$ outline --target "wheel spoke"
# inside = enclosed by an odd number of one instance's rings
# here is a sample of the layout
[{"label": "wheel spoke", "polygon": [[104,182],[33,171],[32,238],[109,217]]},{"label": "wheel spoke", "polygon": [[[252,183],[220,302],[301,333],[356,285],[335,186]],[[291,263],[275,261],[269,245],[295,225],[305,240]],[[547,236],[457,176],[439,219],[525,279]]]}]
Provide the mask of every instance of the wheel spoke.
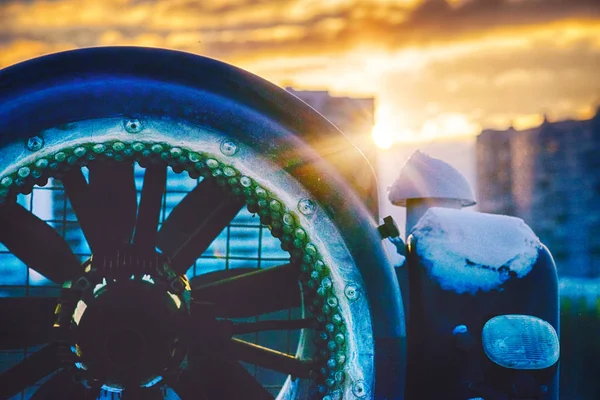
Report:
[{"label": "wheel spoke", "polygon": [[62,370],[53,376],[38,389],[31,398],[31,400],[51,400],[65,398],[76,400],[85,400],[94,398],[82,384],[74,381],[72,376],[68,371]]},{"label": "wheel spoke", "polygon": [[301,294],[298,280],[299,268],[297,264],[287,264],[280,266],[263,269],[199,286],[193,290],[193,296],[196,301],[211,303],[215,304],[215,312],[217,316],[222,317],[240,318],[257,315],[280,310],[300,306],[301,302]]},{"label": "wheel spoke", "polygon": [[173,269],[179,274],[183,274],[201,254],[205,252],[212,242],[244,206],[244,202],[231,196],[220,187],[214,179],[205,179],[180,202],[171,212],[158,234],[158,247],[170,257]]},{"label": "wheel spoke", "polygon": [[102,247],[130,243],[136,220],[137,200],[134,177],[133,164],[111,160],[100,163],[95,162],[89,163],[90,175],[90,192],[99,208],[100,213],[103,217],[103,236]]},{"label": "wheel spoke", "polygon": [[315,328],[316,319],[309,319],[278,320],[268,320],[252,322],[234,322],[232,326],[232,334],[244,334],[264,331],[283,330],[294,330]]},{"label": "wheel spoke", "polygon": [[89,187],[81,170],[74,167],[64,175],[61,179],[67,196],[76,215],[82,231],[91,250],[95,252],[103,239],[103,221],[95,202],[95,199],[90,194]]},{"label": "wheel spoke", "polygon": [[80,264],[67,243],[53,228],[39,218],[16,203],[11,203],[0,206],[0,240],[11,252],[28,266],[55,282],[61,283],[77,275],[80,269]]},{"label": "wheel spoke", "polygon": [[0,298],[0,321],[2,321],[2,329],[0,329],[0,347],[3,349],[19,349],[49,342],[51,340],[52,328],[54,321],[54,311],[58,302],[56,298],[27,297],[23,298]]},{"label": "wheel spoke", "polygon": [[202,286],[211,283],[238,276],[252,272],[258,271],[258,268],[232,268],[234,269],[229,269],[214,271],[193,277],[190,281],[190,285],[192,289],[201,287]]},{"label": "wheel spoke", "polygon": [[297,359],[293,356],[238,339],[232,337],[230,347],[229,354],[237,360],[247,362],[259,366],[298,377],[308,378],[313,365],[311,361]]},{"label": "wheel spoke", "polygon": [[167,166],[155,165],[147,166],[144,176],[144,180],[140,202],[134,238],[134,244],[142,248],[147,248],[153,251],[156,244],[156,239],[163,196],[165,189],[167,173]]},{"label": "wheel spoke", "polygon": [[273,400],[274,396],[270,393],[241,365],[237,362],[222,360],[205,360],[202,364],[183,371],[178,380],[170,385],[182,400],[210,400],[233,399]]},{"label": "wheel spoke", "polygon": [[16,365],[1,374],[0,375],[0,398],[4,399],[8,398],[32,385],[42,378],[50,374],[60,367],[60,360],[57,354],[57,345],[51,344],[32,354]]}]

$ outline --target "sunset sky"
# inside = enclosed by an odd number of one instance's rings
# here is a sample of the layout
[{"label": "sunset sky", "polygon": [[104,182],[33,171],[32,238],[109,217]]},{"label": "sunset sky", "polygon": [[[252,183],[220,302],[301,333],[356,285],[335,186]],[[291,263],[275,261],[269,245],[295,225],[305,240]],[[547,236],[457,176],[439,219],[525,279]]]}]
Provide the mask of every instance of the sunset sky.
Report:
[{"label": "sunset sky", "polygon": [[172,48],[204,55],[228,62],[257,74],[279,85],[305,89],[326,89],[337,95],[375,96],[377,109],[375,133],[380,144],[474,135],[483,127],[506,128],[511,122],[517,129],[537,124],[544,112],[552,119],[590,117],[600,103],[600,0],[456,0],[452,1],[386,0],[179,0],[166,1],[144,0],[34,0],[22,1],[0,0],[0,68],[43,54],[80,47],[123,44]]}]

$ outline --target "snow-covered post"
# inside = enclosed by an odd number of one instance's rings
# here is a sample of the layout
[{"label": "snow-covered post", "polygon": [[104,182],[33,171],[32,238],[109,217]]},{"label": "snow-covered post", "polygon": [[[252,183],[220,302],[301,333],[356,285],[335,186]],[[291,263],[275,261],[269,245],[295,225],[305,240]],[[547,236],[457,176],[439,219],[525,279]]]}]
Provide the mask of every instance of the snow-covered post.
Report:
[{"label": "snow-covered post", "polygon": [[390,189],[389,199],[394,205],[406,207],[407,211],[406,218],[406,236],[430,207],[439,207],[457,209],[474,205],[475,201],[472,188],[462,174],[453,167],[441,160],[433,158],[417,150],[411,156],[402,168],[399,176]]},{"label": "snow-covered post", "polygon": [[470,186],[460,173],[444,162],[416,151],[408,160],[388,195],[392,203],[407,208],[407,261],[401,270],[408,275],[407,371],[405,400],[435,399],[460,400],[475,398],[531,398],[553,400],[558,398],[559,319],[558,312],[558,290],[556,268],[548,250],[521,219],[507,216],[461,211],[461,208],[475,203]]}]

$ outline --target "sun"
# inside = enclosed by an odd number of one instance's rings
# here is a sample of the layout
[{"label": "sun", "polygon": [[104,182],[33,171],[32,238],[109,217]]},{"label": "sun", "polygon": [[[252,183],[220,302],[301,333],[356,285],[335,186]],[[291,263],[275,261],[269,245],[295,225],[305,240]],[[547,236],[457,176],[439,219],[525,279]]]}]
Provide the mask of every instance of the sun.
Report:
[{"label": "sun", "polygon": [[374,142],[376,146],[382,149],[389,149],[393,145],[395,141],[395,137],[393,127],[389,124],[379,122],[374,125],[372,132],[372,137]]}]

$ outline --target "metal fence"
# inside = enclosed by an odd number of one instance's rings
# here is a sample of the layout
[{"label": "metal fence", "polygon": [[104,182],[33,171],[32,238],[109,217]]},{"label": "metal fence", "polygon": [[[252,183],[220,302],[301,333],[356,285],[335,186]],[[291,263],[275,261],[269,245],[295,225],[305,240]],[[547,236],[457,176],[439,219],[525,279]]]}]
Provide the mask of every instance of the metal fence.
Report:
[{"label": "metal fence", "polygon": [[[224,230],[187,272],[188,278],[214,271],[237,268],[267,268],[281,264],[289,260],[289,254],[281,249],[279,240],[272,237],[268,229],[260,223],[258,216],[253,215],[244,208]],[[69,244],[73,252],[83,261],[90,257],[90,251],[60,181],[50,179],[45,187],[35,187],[30,195],[19,195],[18,202],[57,230]],[[0,297],[51,296],[58,296],[61,287],[28,267],[13,255],[0,243]],[[169,170],[167,181],[167,189],[163,197],[162,213],[160,223],[166,219],[171,211],[198,182],[184,174],[177,174]],[[239,335],[242,339],[293,355],[298,344],[299,332],[291,331],[284,332],[273,331]],[[286,375],[251,365],[244,366],[266,387],[276,395],[286,379]],[[0,373],[19,362],[36,348],[0,351]],[[283,319],[298,318],[298,310],[285,310],[252,318],[255,319]],[[136,164],[135,171],[135,180],[138,193],[138,204],[142,186],[144,170]],[[43,380],[9,400],[22,400],[29,399]],[[172,390],[163,387],[166,399],[175,400],[179,398]],[[102,391],[101,399],[119,399],[119,394]],[[31,243],[33,252],[35,243]]]}]

